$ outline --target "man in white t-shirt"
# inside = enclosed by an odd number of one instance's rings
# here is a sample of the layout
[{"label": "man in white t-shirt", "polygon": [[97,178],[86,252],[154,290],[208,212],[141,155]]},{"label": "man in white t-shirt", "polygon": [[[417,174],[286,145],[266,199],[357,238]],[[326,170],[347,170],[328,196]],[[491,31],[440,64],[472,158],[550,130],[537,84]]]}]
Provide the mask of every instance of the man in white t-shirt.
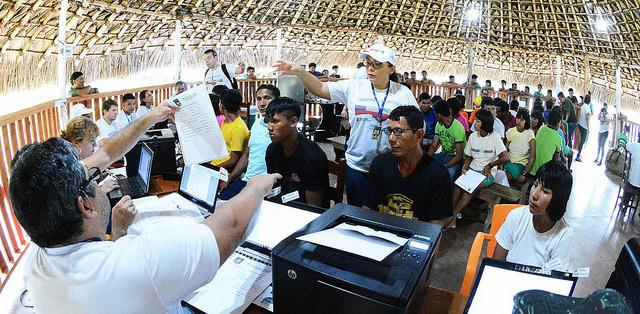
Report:
[{"label": "man in white t-shirt", "polygon": [[627,143],[625,147],[627,151],[631,154],[631,163],[628,178],[624,188],[623,203],[628,203],[632,195],[636,194],[640,194],[640,143]]},{"label": "man in white t-shirt", "polygon": [[154,106],[153,101],[154,101],[154,97],[152,93],[148,90],[144,90],[139,94],[140,100],[140,105],[135,113],[136,119],[140,119],[141,118],[152,110]]},{"label": "man in white t-shirt", "polygon": [[[16,217],[33,242],[32,253],[26,261],[24,273],[26,286],[39,313],[184,313],[179,301],[212,280],[217,270],[241,242],[260,203],[279,175],[263,175],[254,177],[238,196],[221,205],[213,215],[200,224],[171,221],[147,229],[138,236],[127,235],[127,229],[138,211],[129,199],[112,213],[107,196],[98,186],[95,180],[100,172],[131,149],[149,127],[179,110],[164,103],[113,137],[101,150],[80,162],[71,143],[58,138],[27,145],[17,152],[12,161],[9,195]],[[105,234],[110,216],[112,221],[112,241],[106,241]]]},{"label": "man in white t-shirt", "polygon": [[214,49],[205,50],[204,59],[207,69],[204,75],[204,83],[206,86],[209,93],[212,93],[213,87],[220,84],[225,85],[230,89],[237,89],[237,83],[234,77],[237,74],[242,74],[245,69],[245,65],[243,62],[239,62],[237,66],[232,64],[221,64],[217,53]]},{"label": "man in white t-shirt", "polygon": [[408,88],[389,80],[390,74],[395,72],[396,56],[390,48],[377,44],[370,47],[366,53],[359,55],[364,61],[368,79],[353,79],[334,82],[322,82],[299,66],[285,61],[277,61],[274,67],[286,74],[297,75],[303,86],[310,92],[319,97],[346,104],[349,124],[351,129],[345,154],[347,163],[345,183],[348,203],[355,206],[362,206],[370,192],[370,187],[367,180],[369,166],[375,157],[391,150],[387,136],[382,136],[382,129],[389,126],[388,115],[396,107],[409,105],[419,108],[415,97]]},{"label": "man in white t-shirt", "polygon": [[136,114],[134,113],[135,105],[135,98],[132,93],[127,93],[123,95],[122,110],[118,114],[116,118],[116,127],[118,131],[123,129],[136,120]]},{"label": "man in white t-shirt", "polygon": [[591,97],[589,94],[584,97],[584,101],[580,108],[580,113],[578,121],[578,126],[580,138],[577,155],[575,159],[576,161],[581,162],[581,154],[583,147],[586,142],[589,130],[589,122],[591,115],[591,111],[590,107]]},{"label": "man in white t-shirt", "polygon": [[104,146],[107,140],[116,134],[117,130],[115,120],[118,114],[118,106],[116,102],[112,99],[108,99],[103,102],[102,107],[102,118],[95,122],[99,129],[100,133],[97,139],[98,145],[100,147]]}]

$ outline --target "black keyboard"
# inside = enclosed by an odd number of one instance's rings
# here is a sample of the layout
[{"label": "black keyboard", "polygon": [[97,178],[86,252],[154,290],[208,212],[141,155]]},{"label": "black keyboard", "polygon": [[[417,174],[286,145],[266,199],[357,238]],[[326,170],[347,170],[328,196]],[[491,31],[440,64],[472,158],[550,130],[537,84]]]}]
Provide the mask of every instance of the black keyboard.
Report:
[{"label": "black keyboard", "polygon": [[124,179],[126,180],[120,180],[119,184],[123,193],[121,194],[125,195],[129,195],[133,198],[137,197],[144,196],[145,192],[143,188],[138,184],[134,184],[138,182],[136,182],[132,184],[132,180],[128,180]]}]

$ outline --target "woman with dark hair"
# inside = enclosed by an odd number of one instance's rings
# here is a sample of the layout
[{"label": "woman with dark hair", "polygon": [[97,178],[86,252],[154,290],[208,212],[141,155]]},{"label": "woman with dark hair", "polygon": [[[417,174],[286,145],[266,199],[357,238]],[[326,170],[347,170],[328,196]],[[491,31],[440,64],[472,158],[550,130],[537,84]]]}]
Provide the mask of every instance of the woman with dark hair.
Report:
[{"label": "woman with dark hair", "polygon": [[537,136],[537,133],[540,128],[540,127],[544,125],[545,121],[544,117],[542,113],[538,111],[533,111],[530,118],[530,123],[531,129]]},{"label": "woman with dark hair", "polygon": [[481,109],[476,114],[476,118],[474,124],[476,131],[470,135],[466,146],[464,150],[466,156],[461,172],[464,175],[469,170],[484,174],[486,178],[471,194],[456,185],[454,190],[453,199],[456,203],[454,209],[454,215],[446,227],[451,228],[456,228],[456,217],[469,203],[473,195],[483,188],[488,187],[494,182],[498,166],[502,165],[510,160],[505,147],[499,134],[493,131],[494,118],[491,112],[485,109]]},{"label": "woman with dark hair", "polygon": [[535,134],[530,128],[530,119],[528,111],[523,108],[518,110],[516,117],[516,126],[509,129],[506,133],[506,147],[509,153],[510,161],[504,165],[504,169],[507,175],[509,181],[517,180],[520,183],[524,182],[526,173],[530,171],[534,163],[535,157]]},{"label": "woman with dark hair", "polygon": [[572,176],[569,170],[560,162],[555,159],[542,165],[538,171],[530,193],[529,205],[518,208],[511,211],[495,237],[498,243],[492,258],[501,260],[561,271],[567,271],[569,267],[569,254],[572,232],[563,216],[569,199],[572,187]]}]

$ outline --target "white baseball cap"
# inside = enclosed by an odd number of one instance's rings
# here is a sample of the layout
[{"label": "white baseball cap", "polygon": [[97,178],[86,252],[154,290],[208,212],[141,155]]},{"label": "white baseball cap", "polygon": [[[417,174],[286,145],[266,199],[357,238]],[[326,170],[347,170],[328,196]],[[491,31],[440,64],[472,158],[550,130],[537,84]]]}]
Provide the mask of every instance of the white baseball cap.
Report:
[{"label": "white baseball cap", "polygon": [[92,110],[87,108],[82,104],[77,104],[73,106],[72,107],[70,113],[70,119],[72,119],[79,116],[87,114],[91,114],[93,112]]},{"label": "white baseball cap", "polygon": [[377,44],[371,46],[367,51],[359,56],[360,59],[366,59],[368,55],[379,62],[387,62],[391,64],[391,65],[395,65],[396,61],[396,57],[394,52],[389,48],[383,45]]}]

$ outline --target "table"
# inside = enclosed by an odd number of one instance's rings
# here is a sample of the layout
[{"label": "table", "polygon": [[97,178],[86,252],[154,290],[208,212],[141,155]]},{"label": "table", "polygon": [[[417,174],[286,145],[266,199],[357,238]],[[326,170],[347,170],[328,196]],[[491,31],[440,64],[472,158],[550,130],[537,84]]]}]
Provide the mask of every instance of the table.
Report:
[{"label": "table", "polygon": [[[427,300],[423,303],[419,313],[422,314],[441,314],[445,313],[452,314],[456,314],[463,313],[468,299],[468,296],[456,292],[452,292],[429,286],[427,294]],[[260,314],[271,313],[266,310],[253,304],[252,304],[243,312],[246,314]]]},{"label": "table", "polygon": [[338,136],[336,137],[331,137],[327,138],[327,141],[333,145],[334,151],[336,158],[335,156],[335,161],[339,161],[342,158],[344,158],[345,150],[346,137],[344,136]]},{"label": "table", "polygon": [[167,194],[172,193],[177,191],[179,187],[180,181],[172,181],[163,179],[162,175],[157,175],[151,177],[149,188],[149,195],[154,195],[161,196]]}]

